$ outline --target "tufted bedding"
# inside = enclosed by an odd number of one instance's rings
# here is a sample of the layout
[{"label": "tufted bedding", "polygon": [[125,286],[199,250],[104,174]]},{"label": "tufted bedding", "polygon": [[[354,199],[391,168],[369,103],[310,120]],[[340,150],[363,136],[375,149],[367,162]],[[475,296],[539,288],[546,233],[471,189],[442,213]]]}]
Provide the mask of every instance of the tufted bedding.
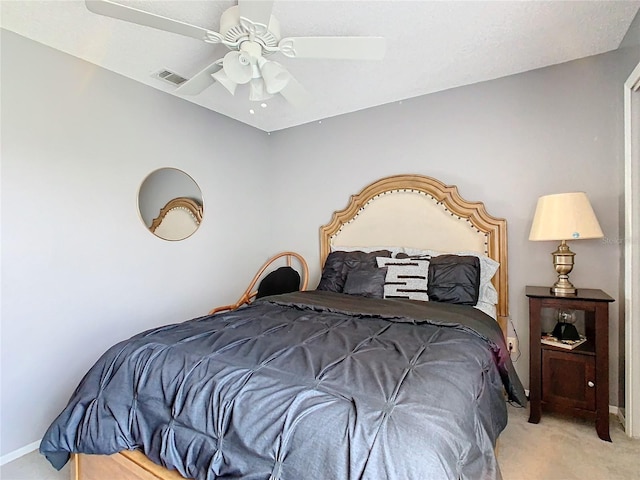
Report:
[{"label": "tufted bedding", "polygon": [[512,366],[499,328],[493,319],[469,306],[406,300],[382,300],[318,291],[267,297],[233,312],[209,316],[144,332],[109,349],[85,376],[65,408],[46,433],[39,449],[57,469],[63,467],[72,452],[107,454],[139,448],[150,459],[191,479],[226,479],[484,479],[501,478],[494,452],[495,441],[507,422],[505,395],[523,405],[525,394]]}]

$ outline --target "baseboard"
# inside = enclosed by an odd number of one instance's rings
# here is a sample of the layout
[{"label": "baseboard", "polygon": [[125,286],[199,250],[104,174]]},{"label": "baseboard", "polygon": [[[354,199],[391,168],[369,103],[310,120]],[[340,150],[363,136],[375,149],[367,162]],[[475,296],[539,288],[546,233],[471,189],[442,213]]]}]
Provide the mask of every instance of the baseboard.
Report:
[{"label": "baseboard", "polygon": [[619,408],[617,413],[618,419],[625,429],[626,431],[626,426],[625,409],[623,408]]},{"label": "baseboard", "polygon": [[4,465],[38,449],[40,445],[40,440],[32,443],[13,451],[6,454],[0,457],[0,466]]}]

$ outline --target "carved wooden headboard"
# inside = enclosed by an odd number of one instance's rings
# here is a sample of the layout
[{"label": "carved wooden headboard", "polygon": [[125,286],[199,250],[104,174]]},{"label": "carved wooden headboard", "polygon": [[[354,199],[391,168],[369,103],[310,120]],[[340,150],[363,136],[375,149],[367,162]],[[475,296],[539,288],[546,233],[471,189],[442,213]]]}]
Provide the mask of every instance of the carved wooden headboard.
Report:
[{"label": "carved wooden headboard", "polygon": [[489,215],[483,203],[466,201],[459,194],[456,186],[447,185],[433,178],[419,175],[397,175],[381,179],[364,188],[360,193],[352,195],[346,208],[334,213],[330,222],[320,228],[321,262],[322,266],[333,247],[407,247],[453,253],[462,252],[475,252],[489,257],[499,262],[500,266],[492,281],[498,293],[498,302],[496,306],[497,320],[505,333],[509,315],[508,296],[507,235],[506,220]]}]

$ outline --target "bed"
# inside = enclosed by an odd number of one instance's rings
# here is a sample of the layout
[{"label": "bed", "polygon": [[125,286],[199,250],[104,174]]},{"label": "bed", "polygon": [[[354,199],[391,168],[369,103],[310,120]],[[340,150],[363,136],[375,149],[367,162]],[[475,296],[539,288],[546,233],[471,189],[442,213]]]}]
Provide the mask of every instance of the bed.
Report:
[{"label": "bed", "polygon": [[331,221],[320,229],[321,279],[316,289],[269,296],[196,319],[151,330],[113,346],[87,373],[67,406],[45,434],[39,449],[57,469],[72,457],[72,478],[79,480],[134,479],[357,479],[501,478],[494,447],[507,421],[506,402],[526,403],[524,391],[509,358],[503,337],[508,314],[506,221],[489,216],[482,203],[464,201],[455,187],[426,176],[400,175],[381,179],[352,196],[346,208],[333,214]]}]

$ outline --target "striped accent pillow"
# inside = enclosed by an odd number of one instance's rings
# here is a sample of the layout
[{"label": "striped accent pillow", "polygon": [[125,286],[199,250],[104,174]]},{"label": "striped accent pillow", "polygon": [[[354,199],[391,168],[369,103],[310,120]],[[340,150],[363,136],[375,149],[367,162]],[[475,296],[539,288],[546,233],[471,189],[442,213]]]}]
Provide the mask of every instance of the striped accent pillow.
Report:
[{"label": "striped accent pillow", "polygon": [[427,286],[429,260],[424,257],[419,259],[409,258],[395,258],[377,257],[377,261],[378,267],[387,267],[384,288],[384,298],[404,298],[416,300],[428,301]]}]

